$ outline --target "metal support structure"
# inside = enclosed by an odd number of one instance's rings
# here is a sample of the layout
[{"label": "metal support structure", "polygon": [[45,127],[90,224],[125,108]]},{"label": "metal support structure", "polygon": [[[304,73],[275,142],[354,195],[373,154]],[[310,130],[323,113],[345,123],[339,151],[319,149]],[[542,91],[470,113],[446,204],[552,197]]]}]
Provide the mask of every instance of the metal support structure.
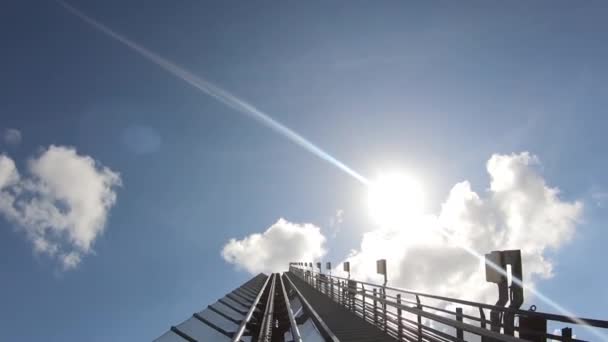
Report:
[{"label": "metal support structure", "polygon": [[[284,342],[288,341],[303,342],[298,325],[313,324],[316,337],[332,341],[353,341],[353,337],[362,337],[356,341],[389,341],[394,338],[399,341],[440,342],[462,342],[466,339],[496,342],[544,342],[548,340],[575,341],[571,327],[562,328],[561,335],[549,333],[546,329],[560,322],[575,325],[585,324],[585,329],[608,329],[608,321],[594,319],[571,317],[536,311],[534,305],[528,310],[520,309],[523,299],[521,256],[520,251],[495,251],[486,256],[495,267],[486,268],[486,280],[497,284],[499,291],[499,301],[494,305],[445,297],[387,286],[386,260],[378,260],[377,265],[378,273],[384,275],[384,283],[377,284],[350,279],[350,264],[345,263],[344,268],[348,271],[349,279],[331,275],[331,264],[327,263],[327,275],[316,271],[312,262],[290,262],[290,270],[282,275],[276,274],[268,276],[260,274],[223,297],[202,311],[195,313],[183,323],[174,326],[156,341],[160,342],[208,340],[211,333],[219,341]],[[516,281],[508,283],[507,271]],[[292,310],[292,306],[300,308],[296,314]],[[486,320],[486,312],[490,312],[490,317]]]},{"label": "metal support structure", "polygon": [[272,335],[274,315],[274,308],[275,288],[277,275],[274,274],[270,276],[272,278],[266,303],[262,320],[262,325],[261,323],[257,341],[262,342],[270,342]]},{"label": "metal support structure", "polygon": [[[422,342],[423,335],[422,326],[422,316],[423,315],[419,314],[417,316],[417,325],[418,329],[417,333],[418,341],[421,342]],[[416,308],[422,311],[423,309],[422,305],[421,304],[420,299],[418,295],[416,295]]]},{"label": "metal support structure", "polygon": [[[398,329],[398,340],[401,341],[403,337],[403,329],[402,314],[402,310],[399,306],[397,309]],[[401,294],[397,294],[396,299],[397,304],[400,305],[401,305]]]},{"label": "metal support structure", "polygon": [[347,279],[350,279],[350,261],[349,263],[348,261],[343,263],[343,271],[347,272],[348,276]]},{"label": "metal support structure", "polygon": [[[491,328],[493,331],[500,332],[502,327],[504,334],[513,336],[515,329],[515,311],[519,309],[524,300],[524,296],[522,284],[523,280],[523,276],[521,254],[520,250],[506,250],[504,251],[493,251],[485,256],[486,262],[486,281],[496,283],[498,287],[499,297],[495,305],[498,307],[504,307],[508,301],[510,302],[508,310],[500,310],[492,309],[490,313]],[[509,287],[508,280],[508,269],[507,265],[511,267],[511,278],[514,279]]]},{"label": "metal support structure", "polygon": [[298,326],[295,320],[288,295],[282,277],[279,277],[279,279],[284,300],[288,317],[290,324],[290,329],[293,341],[294,342],[302,342],[302,338],[299,331]]},{"label": "metal support structure", "polygon": [[242,337],[249,322],[266,288],[271,277],[268,277],[265,282],[254,301],[251,305],[241,324],[239,326],[232,339],[232,342],[236,342],[240,341],[241,337]]},{"label": "metal support structure", "polygon": [[373,316],[374,324],[378,325],[377,312],[377,290],[375,287],[373,290],[373,304],[374,312]]},{"label": "metal support structure", "polygon": [[[363,314],[363,319],[366,320],[366,311],[367,303],[365,293],[365,287],[362,283],[361,286],[363,295],[362,296]],[[354,310],[352,311],[356,310],[355,302],[356,300],[356,291],[355,293],[355,297],[353,300],[353,306]]]},{"label": "metal support structure", "polygon": [[[456,307],[456,320],[459,322],[463,322],[463,312],[462,308],[458,307],[457,309]],[[464,338],[464,334],[462,329],[457,328],[456,331],[456,336],[459,340],[463,340]]]},{"label": "metal support structure", "polygon": [[[505,272],[497,272],[499,281],[495,281],[501,290],[498,305],[487,304],[445,297],[386,286],[386,283],[377,284],[333,276],[327,281],[317,274],[313,274],[317,281],[336,283],[342,295],[333,299],[344,307],[353,308],[351,312],[373,324],[380,330],[400,341],[422,341],[426,342],[453,341],[461,341],[479,338],[483,341],[541,341],[545,342],[550,339],[573,341],[566,330],[561,337],[550,334],[547,330],[547,321],[578,324],[582,321],[589,327],[608,330],[608,321],[594,319],[570,317],[547,313],[536,312],[534,306],[529,310],[518,309],[523,300],[522,281],[507,282],[500,279],[510,272],[514,279],[521,279],[522,268],[520,264],[521,260],[519,251],[500,251],[498,264]],[[441,325],[454,328],[451,333],[435,328]],[[490,319],[486,319],[487,311],[491,313]],[[296,274],[302,275],[301,271],[295,270]],[[411,320],[404,312],[413,316]],[[333,298],[328,294],[328,301]],[[508,298],[504,303],[502,297]],[[382,305],[382,313],[378,305]],[[369,316],[372,309],[373,317]]]}]

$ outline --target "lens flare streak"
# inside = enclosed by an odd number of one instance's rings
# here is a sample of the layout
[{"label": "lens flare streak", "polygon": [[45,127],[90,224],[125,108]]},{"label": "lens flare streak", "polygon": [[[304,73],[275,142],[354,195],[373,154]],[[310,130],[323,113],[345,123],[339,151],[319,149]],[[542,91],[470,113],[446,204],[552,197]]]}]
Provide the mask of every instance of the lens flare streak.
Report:
[{"label": "lens flare streak", "polygon": [[180,79],[231,108],[249,116],[317,156],[326,161],[332,164],[365,185],[369,184],[367,179],[305,138],[245,101],[242,100],[225,90],[197,76],[191,72],[168,60],[156,53],[142,46],[118,33],[90,17],[81,11],[63,1],[59,0],[57,2],[67,10],[97,30],[118,41]]}]

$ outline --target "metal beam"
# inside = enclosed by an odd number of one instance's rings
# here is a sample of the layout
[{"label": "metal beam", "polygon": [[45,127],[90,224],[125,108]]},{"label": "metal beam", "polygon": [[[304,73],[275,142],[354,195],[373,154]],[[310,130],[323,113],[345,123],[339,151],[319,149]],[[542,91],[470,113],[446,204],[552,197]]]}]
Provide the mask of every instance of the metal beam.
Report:
[{"label": "metal beam", "polygon": [[285,273],[286,278],[288,281],[291,287],[296,293],[298,297],[302,303],[304,308],[309,316],[315,323],[315,324],[319,329],[326,339],[333,342],[339,342],[339,340],[327,326],[325,323],[306,299],[297,288],[294,284],[289,277],[287,273]]},{"label": "metal beam", "polygon": [[267,277],[262,287],[258,293],[254,301],[251,305],[249,310],[245,316],[239,327],[232,338],[232,342],[236,342],[240,340],[246,328],[247,324],[250,320],[256,308],[265,289],[268,284],[270,277]]}]

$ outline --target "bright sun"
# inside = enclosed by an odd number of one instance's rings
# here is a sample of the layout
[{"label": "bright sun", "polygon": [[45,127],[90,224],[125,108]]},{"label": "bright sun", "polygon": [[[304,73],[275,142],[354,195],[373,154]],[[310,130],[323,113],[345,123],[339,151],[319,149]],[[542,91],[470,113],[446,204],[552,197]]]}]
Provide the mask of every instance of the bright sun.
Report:
[{"label": "bright sun", "polygon": [[368,203],[370,214],[374,222],[382,227],[395,228],[401,225],[409,223],[414,219],[418,218],[422,215],[424,196],[421,185],[417,180],[402,173],[393,172],[382,174],[369,185],[368,194]]}]

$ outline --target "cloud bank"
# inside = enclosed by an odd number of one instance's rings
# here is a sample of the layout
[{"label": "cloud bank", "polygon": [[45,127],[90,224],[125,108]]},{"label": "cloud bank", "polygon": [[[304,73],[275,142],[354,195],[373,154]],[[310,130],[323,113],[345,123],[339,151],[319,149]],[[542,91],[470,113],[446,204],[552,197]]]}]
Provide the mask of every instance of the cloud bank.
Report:
[{"label": "cloud bank", "polygon": [[240,240],[232,239],[224,246],[221,254],[226,261],[253,274],[261,272],[268,273],[286,271],[289,262],[293,261],[310,260],[308,261],[318,260],[324,256],[326,252],[324,245],[326,240],[319,227],[311,224],[296,224],[281,218],[261,234],[255,233]]},{"label": "cloud bank", "polygon": [[[565,201],[559,198],[559,189],[547,185],[535,167],[539,165],[538,158],[526,152],[520,154],[502,155],[493,155],[486,164],[491,182],[485,193],[479,194],[472,190],[469,181],[464,181],[453,186],[439,213],[414,222],[399,230],[380,229],[364,234],[359,250],[353,251],[349,258],[354,275],[362,279],[379,280],[375,273],[375,259],[387,258],[390,285],[420,290],[446,296],[492,302],[496,300],[495,286],[486,283],[484,269],[480,261],[461,248],[461,244],[468,246],[482,255],[493,250],[522,249],[524,282],[532,287],[536,279],[552,277],[553,264],[546,254],[549,249],[558,249],[572,237],[582,212],[582,203]],[[438,233],[437,229],[443,229],[451,238]]]},{"label": "cloud bank", "polygon": [[20,174],[13,160],[5,155],[0,155],[0,215],[17,227],[33,245],[34,251],[58,260],[64,269],[71,269],[78,266],[83,255],[91,253],[94,242],[104,229],[109,211],[116,201],[115,188],[122,183],[119,174],[101,165],[89,156],[78,155],[74,148],[52,145],[27,162],[27,175]]}]

